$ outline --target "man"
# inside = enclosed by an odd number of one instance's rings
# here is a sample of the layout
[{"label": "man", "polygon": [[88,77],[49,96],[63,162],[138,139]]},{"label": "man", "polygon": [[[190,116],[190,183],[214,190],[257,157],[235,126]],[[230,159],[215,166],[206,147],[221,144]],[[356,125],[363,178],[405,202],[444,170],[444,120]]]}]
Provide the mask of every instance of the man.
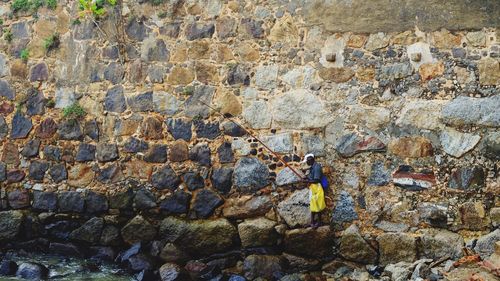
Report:
[{"label": "man", "polygon": [[322,172],[322,168],[320,164],[316,162],[313,154],[306,154],[303,161],[309,166],[309,172],[305,181],[309,183],[310,199],[311,221],[311,226],[315,228],[320,227],[321,219],[320,215],[322,210],[326,207],[323,188],[321,185]]}]

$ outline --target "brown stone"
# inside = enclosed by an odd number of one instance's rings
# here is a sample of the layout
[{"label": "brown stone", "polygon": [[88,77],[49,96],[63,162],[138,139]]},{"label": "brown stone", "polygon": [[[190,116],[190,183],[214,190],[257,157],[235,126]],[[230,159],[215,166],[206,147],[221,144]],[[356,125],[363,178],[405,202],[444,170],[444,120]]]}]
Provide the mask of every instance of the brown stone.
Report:
[{"label": "brown stone", "polygon": [[359,34],[352,34],[349,38],[349,39],[347,43],[348,47],[355,48],[359,48],[363,47],[367,39],[367,36]]},{"label": "brown stone", "polygon": [[21,170],[15,169],[16,170],[11,170],[7,172],[7,184],[13,183],[17,183],[22,181],[25,177],[25,172]]},{"label": "brown stone", "polygon": [[4,163],[12,165],[17,166],[20,164],[19,153],[18,148],[16,144],[11,142],[7,142],[3,145],[2,150],[2,154],[1,159]]},{"label": "brown stone", "polygon": [[230,61],[235,59],[233,54],[231,48],[225,45],[219,45],[217,51],[217,56],[216,58],[218,63],[223,62],[225,62]]},{"label": "brown stone", "polygon": [[484,58],[479,61],[478,65],[479,73],[479,81],[481,85],[499,86],[500,84],[500,62],[498,59],[490,58]]},{"label": "brown stone", "polygon": [[245,195],[238,198],[231,198],[226,200],[223,210],[223,215],[227,218],[242,219],[247,218],[254,217],[266,214],[271,208],[273,204],[271,200],[268,196],[262,196],[254,197],[250,195]]},{"label": "brown stone", "polygon": [[379,263],[384,266],[388,264],[402,262],[413,262],[416,258],[416,242],[414,237],[409,234],[403,233],[386,233],[377,237],[377,241],[379,245],[380,258]]},{"label": "brown stone", "polygon": [[342,67],[338,68],[324,68],[320,69],[319,74],[319,76],[325,80],[329,80],[338,83],[343,83],[349,81],[354,75],[355,74],[353,70],[347,67]]},{"label": "brown stone", "polygon": [[135,133],[141,122],[142,121],[136,118],[130,118],[128,119],[120,119],[115,125],[114,132],[115,136],[129,136],[135,134]]},{"label": "brown stone", "polygon": [[[310,228],[295,229],[286,231],[284,239],[284,248],[287,253],[295,254],[299,256],[320,257],[331,255],[333,244],[333,232],[331,231],[329,226],[323,226],[316,229]],[[310,241],[314,241],[315,247],[311,247]]]},{"label": "brown stone", "polygon": [[242,106],[238,99],[233,93],[219,89],[216,98],[216,105],[217,103],[219,109],[222,114],[226,114],[227,113],[232,115],[233,116],[238,116],[242,111]]},{"label": "brown stone", "polygon": [[23,79],[26,79],[28,73],[28,69],[26,64],[21,60],[20,59],[16,59],[10,63],[10,70],[11,76]]},{"label": "brown stone", "polygon": [[5,101],[0,104],[0,114],[7,115],[13,112],[14,110],[14,106],[10,103],[6,101]]},{"label": "brown stone", "polygon": [[438,31],[432,33],[433,43],[434,46],[440,49],[450,49],[454,47],[459,46],[461,42],[461,38],[459,35],[455,35],[448,31],[449,30],[441,29],[442,30]]},{"label": "brown stone", "polygon": [[172,52],[170,59],[171,62],[184,62],[186,61],[188,57],[187,54],[187,50],[185,46],[180,44],[178,45],[176,45]]},{"label": "brown stone", "polygon": [[201,82],[205,84],[217,83],[219,80],[218,72],[217,70],[218,68],[214,65],[209,64],[200,62],[198,62],[195,67],[196,71],[196,79]]},{"label": "brown stone", "polygon": [[210,49],[210,43],[207,41],[195,41],[191,43],[191,45],[188,50],[188,57],[195,60],[198,59],[209,59],[210,57],[211,50]]},{"label": "brown stone", "polygon": [[46,118],[46,119],[42,121],[35,131],[36,136],[43,139],[51,138],[56,132],[58,127],[57,126],[56,122],[51,118]]},{"label": "brown stone", "polygon": [[361,81],[364,82],[366,82],[373,81],[375,77],[375,69],[371,67],[367,67],[365,68],[359,68],[356,73],[356,78]]},{"label": "brown stone", "polygon": [[235,50],[241,60],[253,62],[254,61],[258,61],[260,57],[260,53],[257,45],[255,45],[250,42],[243,42],[237,46],[236,50]]},{"label": "brown stone", "polygon": [[392,39],[392,43],[398,45],[410,45],[417,42],[419,40],[418,39],[413,31],[406,31],[395,35]]},{"label": "brown stone", "polygon": [[187,67],[175,66],[172,70],[170,74],[168,76],[168,83],[172,85],[186,85],[190,83],[194,80],[195,76],[193,71],[192,69]]},{"label": "brown stone", "polygon": [[274,42],[279,42],[283,43],[296,44],[299,40],[299,30],[296,24],[296,20],[287,13],[286,15],[277,20],[272,28],[271,28],[269,36],[267,37],[269,41]]},{"label": "brown stone", "polygon": [[87,186],[93,181],[94,177],[94,173],[91,167],[84,164],[77,164],[75,165],[69,169],[68,174],[68,183],[70,186],[79,187],[85,187]]},{"label": "brown stone", "polygon": [[14,209],[18,209],[25,208],[30,206],[30,195],[28,190],[26,189],[17,189],[8,193],[8,200],[10,207]]},{"label": "brown stone", "polygon": [[132,161],[125,162],[124,165],[125,170],[124,171],[125,176],[128,177],[145,180],[149,179],[152,173],[153,169],[153,165],[140,160],[130,160]]},{"label": "brown stone", "polygon": [[141,126],[141,133],[144,138],[149,139],[159,139],[163,138],[163,130],[162,123],[158,118],[152,117],[147,117],[143,122]]},{"label": "brown stone", "polygon": [[431,143],[427,138],[416,136],[418,137],[405,137],[393,140],[390,142],[388,147],[390,152],[401,157],[408,157],[413,158],[433,156],[433,148]]},{"label": "brown stone", "polygon": [[486,213],[483,202],[479,201],[472,201],[464,203],[460,207],[460,215],[462,226],[463,228],[476,231],[485,229],[489,224],[489,219]]},{"label": "brown stone", "polygon": [[444,72],[444,65],[441,61],[437,63],[426,63],[421,65],[419,69],[419,73],[421,77],[421,81],[425,82],[438,76],[441,76]]},{"label": "brown stone", "polygon": [[189,157],[187,144],[184,140],[180,139],[174,142],[170,148],[170,151],[169,155],[170,157],[170,161],[175,162],[179,162],[186,161]]}]

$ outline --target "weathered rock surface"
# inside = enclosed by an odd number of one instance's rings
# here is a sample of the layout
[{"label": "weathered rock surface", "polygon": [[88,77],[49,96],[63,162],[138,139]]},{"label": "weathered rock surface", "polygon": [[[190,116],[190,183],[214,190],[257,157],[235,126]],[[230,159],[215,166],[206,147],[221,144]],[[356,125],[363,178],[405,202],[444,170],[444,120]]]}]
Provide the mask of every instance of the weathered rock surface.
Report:
[{"label": "weathered rock surface", "polygon": [[415,238],[412,235],[403,233],[386,233],[377,237],[377,241],[379,245],[380,259],[379,261],[381,265],[385,265],[393,263],[402,262],[413,262],[416,258],[417,250]]},{"label": "weathered rock surface", "polygon": [[269,177],[269,171],[267,166],[256,158],[248,157],[242,158],[236,163],[233,174],[233,183],[239,190],[244,191],[250,191],[250,192],[258,190],[264,187],[269,184],[268,175]]},{"label": "weathered rock surface", "polygon": [[369,244],[363,238],[360,234],[358,229],[356,225],[352,225],[344,231],[340,240],[340,252],[344,258],[352,261],[361,263],[366,264],[376,264],[378,255],[376,250]]},{"label": "weathered rock surface", "polygon": [[464,243],[464,239],[460,235],[446,230],[432,229],[422,229],[420,232],[422,236],[420,237],[419,250],[419,254],[421,258],[427,258],[435,260],[442,258],[447,256],[452,259],[458,259],[463,255],[462,250]]},{"label": "weathered rock surface", "polygon": [[16,237],[19,233],[23,219],[23,213],[20,211],[2,211],[0,214],[0,241],[10,240]]},{"label": "weathered rock surface", "polygon": [[278,236],[274,228],[276,224],[276,222],[261,217],[261,218],[252,219],[248,219],[238,225],[238,230],[241,241],[243,247],[251,247],[272,246],[276,244]]},{"label": "weathered rock surface", "polygon": [[497,109],[500,107],[500,96],[494,96],[486,98],[472,98],[461,96],[459,96],[444,106],[441,113],[443,121],[447,124],[456,126],[467,125],[471,125],[491,127],[500,127],[500,114]]},{"label": "weathered rock surface", "polygon": [[280,216],[284,219],[287,224],[291,227],[305,226],[309,224],[311,220],[311,216],[309,208],[309,198],[308,200],[309,190],[307,189],[303,189],[294,192],[290,197],[280,202],[277,209]]},{"label": "weathered rock surface", "polygon": [[153,240],[157,233],[156,228],[143,217],[141,215],[137,215],[126,224],[121,230],[121,235],[124,241],[129,244],[133,244],[137,242],[143,242]]}]

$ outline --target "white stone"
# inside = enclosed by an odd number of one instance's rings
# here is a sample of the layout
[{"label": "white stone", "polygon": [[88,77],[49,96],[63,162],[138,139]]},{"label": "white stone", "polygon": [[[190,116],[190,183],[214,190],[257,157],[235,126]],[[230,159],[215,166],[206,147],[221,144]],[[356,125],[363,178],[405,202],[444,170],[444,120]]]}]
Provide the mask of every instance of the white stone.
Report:
[{"label": "white stone", "polygon": [[389,43],[389,37],[385,34],[383,32],[380,32],[371,34],[370,35],[365,45],[365,49],[369,51],[372,51],[386,47]]},{"label": "white stone", "polygon": [[251,128],[256,129],[266,129],[271,127],[272,118],[269,107],[267,102],[260,100],[256,100],[256,101],[245,103],[243,108],[242,115],[246,122]]},{"label": "white stone", "polygon": [[325,144],[323,138],[318,135],[305,133],[301,136],[300,141],[300,148],[299,153],[305,154],[312,153],[316,156],[324,156],[325,154]]},{"label": "white stone", "polygon": [[440,100],[414,100],[406,103],[401,112],[398,119],[396,121],[397,126],[413,126],[422,129],[427,129],[434,130],[442,128],[444,126],[440,120],[441,115],[440,113],[442,108],[446,103],[448,101]]},{"label": "white stone", "polygon": [[297,129],[320,128],[325,126],[332,120],[333,116],[327,112],[325,105],[319,97],[307,90],[293,90],[274,98],[271,102],[273,113],[273,119],[277,126],[286,129]]},{"label": "white stone", "polygon": [[241,95],[244,99],[250,100],[254,100],[257,99],[258,95],[258,91],[255,89],[250,87],[246,87],[246,88],[242,90]]},{"label": "white stone", "polygon": [[3,77],[9,75],[9,68],[7,64],[6,56],[4,54],[0,53],[0,77]]},{"label": "white stone", "polygon": [[157,112],[169,115],[174,115],[178,112],[180,107],[183,103],[176,98],[176,97],[166,92],[160,91],[156,91],[154,92],[153,93],[153,102],[156,113]]},{"label": "white stone", "polygon": [[470,44],[474,47],[484,47],[486,44],[486,34],[482,31],[478,31],[476,32],[469,32],[466,34],[466,38],[469,43]]},{"label": "white stone", "polygon": [[[290,168],[286,167],[279,172],[278,173],[276,179],[276,185],[281,186],[296,183],[300,181],[301,180]],[[295,170],[302,175],[302,179],[304,176],[296,168]]]},{"label": "white stone", "polygon": [[[336,38],[336,36],[331,36],[327,38],[327,39],[321,51],[320,63],[325,67],[329,68],[334,67],[343,67],[344,58],[343,54],[344,50],[346,44],[344,38]],[[330,55],[335,55],[335,61],[333,62],[328,61],[326,57]]]},{"label": "white stone", "polygon": [[281,77],[283,81],[294,89],[299,88],[309,89],[312,84],[320,82],[320,78],[317,75],[316,71],[313,67],[309,66],[300,66],[302,67],[295,68],[291,70]]},{"label": "white stone", "polygon": [[245,140],[243,139],[236,139],[232,141],[231,146],[232,150],[238,154],[242,156],[245,156],[250,154],[251,148],[250,144]]},{"label": "white stone", "polygon": [[310,223],[309,196],[309,190],[306,188],[299,190],[295,191],[290,197],[280,202],[277,209],[280,216],[284,219],[288,226],[292,227],[305,226]]},{"label": "white stone", "polygon": [[264,65],[260,66],[256,69],[255,78],[254,76],[255,81],[255,85],[259,88],[264,89],[271,90],[277,87],[278,83],[278,73],[279,67],[276,63],[272,65]]},{"label": "white stone", "polygon": [[432,56],[431,52],[430,51],[430,45],[426,43],[420,42],[418,42],[411,45],[407,46],[407,53],[408,57],[411,57],[413,53],[414,54],[420,54],[420,60],[418,61],[409,60],[412,66],[415,70],[418,70],[421,65],[424,64],[428,63],[432,63],[436,61]]},{"label": "white stone", "polygon": [[342,136],[347,135],[348,131],[345,127],[345,121],[343,117],[339,115],[339,117],[335,119],[332,123],[328,124],[325,129],[325,142],[335,147],[337,147]]},{"label": "white stone", "polygon": [[382,107],[366,106],[362,106],[351,106],[349,113],[349,119],[350,123],[356,124],[373,130],[377,130],[381,128],[386,126],[390,121],[390,116],[391,112],[387,109]]},{"label": "white stone", "polygon": [[72,105],[76,102],[76,98],[75,94],[74,89],[68,88],[57,88],[55,94],[55,108],[59,108],[60,109],[68,107]]},{"label": "white stone", "polygon": [[447,128],[441,132],[440,139],[441,145],[443,149],[446,153],[458,158],[474,148],[477,145],[481,138],[481,136],[467,133],[462,133],[451,128]]},{"label": "white stone", "polygon": [[280,133],[282,134],[278,134],[266,136],[262,136],[260,137],[261,141],[267,145],[272,151],[279,153],[289,153],[293,151],[293,141],[291,133]]}]

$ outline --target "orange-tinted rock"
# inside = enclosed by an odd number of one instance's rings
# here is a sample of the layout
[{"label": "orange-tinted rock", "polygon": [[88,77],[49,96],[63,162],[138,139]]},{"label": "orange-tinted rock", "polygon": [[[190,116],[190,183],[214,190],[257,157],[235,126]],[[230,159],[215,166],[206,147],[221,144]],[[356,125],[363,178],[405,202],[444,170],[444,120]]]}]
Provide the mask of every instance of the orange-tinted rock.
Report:
[{"label": "orange-tinted rock", "polygon": [[13,112],[14,110],[14,106],[10,103],[5,101],[0,104],[0,114],[7,115]]},{"label": "orange-tinted rock", "polygon": [[81,187],[85,187],[89,185],[93,180],[94,176],[94,172],[91,167],[84,164],[76,164],[76,165],[70,168],[68,172],[68,183],[70,186]]},{"label": "orange-tinted rock", "polygon": [[152,173],[153,169],[153,165],[140,160],[133,160],[124,163],[124,167],[125,169],[124,173],[126,177],[130,177],[138,179],[146,180],[149,179]]},{"label": "orange-tinted rock", "polygon": [[427,139],[423,137],[417,137],[405,137],[394,140],[390,142],[388,147],[390,152],[401,157],[407,157],[414,158],[432,156],[433,154],[433,148],[431,142]]},{"label": "orange-tinted rock", "polygon": [[170,158],[170,161],[175,162],[180,162],[185,161],[189,158],[188,149],[187,143],[184,140],[180,139],[174,142],[174,143],[170,148],[169,154]]},{"label": "orange-tinted rock", "polygon": [[322,68],[319,72],[319,76],[325,80],[329,80],[337,83],[341,83],[349,81],[354,75],[354,71],[351,69],[347,67],[341,67],[339,68]]},{"label": "orange-tinted rock", "polygon": [[7,184],[21,182],[25,177],[26,173],[22,170],[14,169],[16,170],[11,170],[7,172]]},{"label": "orange-tinted rock", "polygon": [[368,68],[360,68],[356,73],[356,78],[359,80],[364,82],[373,81],[375,77],[375,69],[370,67],[366,67]]},{"label": "orange-tinted rock", "polygon": [[421,77],[421,81],[426,81],[442,75],[444,72],[444,65],[441,61],[437,63],[430,63],[422,64],[419,69],[419,73]]},{"label": "orange-tinted rock", "polygon": [[348,42],[347,43],[348,46],[354,48],[362,48],[365,43],[367,39],[368,38],[364,35],[358,34],[352,34],[349,38]]},{"label": "orange-tinted rock", "polygon": [[11,76],[23,79],[26,79],[28,73],[28,69],[26,65],[22,60],[18,59],[15,59],[11,64],[11,68],[10,70]]},{"label": "orange-tinted rock", "polygon": [[205,84],[215,83],[219,81],[218,70],[216,69],[218,68],[213,65],[208,64],[204,63],[197,63],[196,66],[196,79],[201,82]]},{"label": "orange-tinted rock", "polygon": [[46,118],[46,119],[42,121],[35,131],[36,136],[43,139],[51,138],[56,132],[58,127],[55,121],[51,118]]},{"label": "orange-tinted rock", "polygon": [[142,136],[147,139],[159,139],[163,138],[163,131],[162,122],[157,118],[153,117],[149,117],[142,122],[141,130]]},{"label": "orange-tinted rock", "polygon": [[186,68],[178,66],[177,66],[172,69],[172,70],[168,77],[168,83],[172,85],[186,85],[192,82],[193,81],[195,76],[193,71],[192,68]]},{"label": "orange-tinted rock", "polygon": [[459,35],[455,35],[449,32],[448,30],[443,29],[439,31],[437,31],[432,33],[432,37],[434,42],[434,46],[440,49],[450,49],[461,44],[461,38]]},{"label": "orange-tinted rock", "polygon": [[3,145],[2,150],[2,154],[1,159],[4,163],[12,165],[17,166],[20,164],[19,153],[18,148],[16,144],[11,142],[7,142]]}]

